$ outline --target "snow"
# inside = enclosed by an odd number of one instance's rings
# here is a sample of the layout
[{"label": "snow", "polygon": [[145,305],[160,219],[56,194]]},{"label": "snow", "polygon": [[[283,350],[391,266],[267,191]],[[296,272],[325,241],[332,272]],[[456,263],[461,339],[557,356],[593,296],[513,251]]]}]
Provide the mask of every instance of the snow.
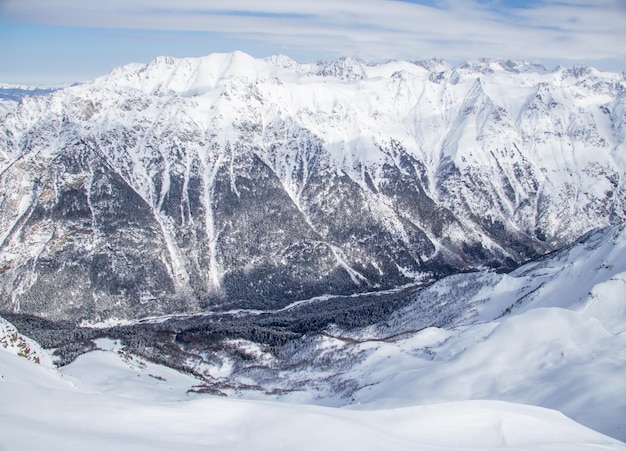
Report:
[{"label": "snow", "polygon": [[[594,227],[608,225],[611,205],[617,216],[623,215],[623,201],[608,201],[604,194],[623,195],[610,184],[626,170],[620,138],[622,75],[583,68],[550,70],[521,61],[477,60],[452,68],[441,61],[416,62],[396,61],[375,65],[350,59],[314,64],[299,64],[282,55],[260,60],[238,52],[194,58],[160,57],[145,65],[133,64],[118,68],[94,81],[67,88],[43,100],[31,98],[3,120],[18,144],[44,117],[69,115],[76,122],[80,136],[120,135],[119,130],[133,130],[136,146],[124,142],[98,143],[110,152],[111,165],[158,212],[167,192],[178,152],[182,162],[197,159],[206,162],[206,187],[210,187],[212,173],[231,159],[210,163],[207,154],[227,154],[227,148],[243,142],[275,172],[295,203],[308,180],[295,177],[298,168],[308,170],[310,153],[299,149],[302,140],[317,144],[312,151],[325,163],[365,186],[365,174],[372,176],[373,186],[380,187],[381,166],[403,167],[388,149],[392,140],[425,165],[427,195],[452,212],[465,227],[461,235],[448,231],[455,245],[468,239],[492,249],[497,248],[469,218],[477,215],[500,221],[523,234],[533,234],[536,227],[546,233],[548,249],[569,242]],[[496,185],[489,194],[445,195],[441,191],[441,172],[450,161],[463,172],[463,181],[476,179],[476,184]],[[173,277],[182,288],[189,283],[169,226],[157,215],[167,240]],[[221,273],[215,258],[210,267],[212,285],[219,288]],[[217,235],[207,203],[207,231],[213,244]],[[516,195],[509,200],[502,182],[510,183]],[[600,208],[607,211],[599,224],[593,213]],[[446,245],[431,234],[430,238],[438,250]],[[396,213],[385,220],[398,223],[394,230],[402,230]],[[240,125],[250,125],[254,132],[242,133]],[[162,157],[163,167],[153,164]],[[93,106],[93,116],[84,113]],[[7,144],[7,153],[17,147]],[[281,138],[275,133],[283,126]],[[153,180],[163,182],[157,189]],[[455,188],[445,185],[448,194]]]},{"label": "snow", "polygon": [[31,361],[36,362],[42,366],[48,368],[52,368],[53,364],[50,356],[40,345],[33,340],[20,334],[16,328],[8,321],[0,317],[0,351],[4,351],[24,358]]},{"label": "snow", "polygon": [[[446,332],[438,329],[428,329],[418,334],[419,339],[411,338],[380,346],[360,368],[363,388],[353,396],[360,408],[385,408],[455,400],[498,399],[549,407],[562,411],[583,424],[613,436],[625,437],[623,419],[626,412],[622,394],[626,391],[623,375],[625,337],[610,335],[595,318],[588,318],[580,313],[556,308],[533,310],[500,323],[492,322]],[[393,373],[385,372],[384,367],[393,368]]]},{"label": "snow", "polygon": [[[109,394],[89,393],[66,384],[63,377],[57,375],[55,388],[42,385],[41,378],[51,378],[42,367],[9,354],[0,352],[0,400],[0,448],[15,450],[42,450],[46,449],[83,450],[189,450],[210,449],[233,450],[265,449],[288,450],[294,449],[311,450],[331,449],[464,450],[484,449],[549,450],[626,449],[624,444],[581,426],[557,412],[535,407],[495,401],[470,401],[365,411],[208,397],[176,402],[128,398]],[[15,379],[40,381],[36,384],[25,384]]]},{"label": "snow", "polygon": [[608,332],[616,335],[621,334],[626,331],[626,302],[624,302],[624,293],[626,293],[626,271],[617,275],[605,282],[595,285],[590,294],[590,298],[581,311],[587,316],[597,319]]},{"label": "snow", "polygon": [[[412,337],[378,345],[367,361],[353,369],[352,377],[363,379],[364,388],[353,395],[354,400],[371,408],[469,399],[496,399],[535,405],[556,409],[587,426],[623,440],[626,436],[626,404],[623,397],[626,387],[623,371],[626,364],[626,263],[625,256],[626,233],[622,225],[588,237],[583,243],[539,261],[522,267],[508,275],[462,275],[436,283],[422,294],[433,303],[446,298],[450,309],[458,308],[462,310],[446,329],[434,329],[441,338],[427,345],[414,344],[422,334],[433,337],[433,329],[425,329]],[[414,328],[419,318],[411,316],[411,305],[390,321],[391,329],[369,330],[370,334],[390,334]],[[376,374],[383,362],[396,368],[392,375]],[[462,292],[457,288],[465,276],[469,286]],[[471,289],[472,284],[478,285],[480,289]]]},{"label": "snow", "polygon": [[96,341],[100,349],[80,356],[75,361],[59,370],[64,379],[70,381],[85,393],[98,393],[136,399],[167,401],[177,401],[188,398],[187,392],[194,386],[201,384],[200,380],[167,367],[155,364],[139,357],[134,356],[123,350],[119,343],[106,339]]}]

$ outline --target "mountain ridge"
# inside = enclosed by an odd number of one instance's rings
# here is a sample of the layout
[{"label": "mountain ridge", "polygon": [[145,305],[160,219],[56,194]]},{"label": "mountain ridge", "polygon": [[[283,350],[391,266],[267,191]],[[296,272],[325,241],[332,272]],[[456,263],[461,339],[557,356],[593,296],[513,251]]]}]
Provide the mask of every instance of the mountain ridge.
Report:
[{"label": "mountain ridge", "polygon": [[593,228],[619,222],[626,217],[624,189],[626,100],[624,74],[603,73],[582,66],[551,71],[522,62],[482,60],[451,67],[440,61],[418,64],[401,61],[372,66],[349,58],[304,66],[282,56],[258,60],[238,52],[193,59],[158,58],[146,65],[134,64],[115,69],[101,78],[41,97],[27,99],[0,120],[0,184],[6,194],[1,199],[0,249],[1,309],[74,320],[104,320],[109,317],[135,318],[151,314],[237,308],[279,308],[297,300],[327,294],[342,294],[390,288],[425,278],[480,267],[509,268],[571,242]]}]

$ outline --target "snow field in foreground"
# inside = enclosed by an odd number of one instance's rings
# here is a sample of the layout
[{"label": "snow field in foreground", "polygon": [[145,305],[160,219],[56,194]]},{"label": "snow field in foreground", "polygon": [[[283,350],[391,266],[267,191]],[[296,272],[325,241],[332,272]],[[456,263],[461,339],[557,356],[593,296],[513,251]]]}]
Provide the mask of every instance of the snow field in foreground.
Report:
[{"label": "snow field in foreground", "polygon": [[0,387],[0,450],[42,450],[46,449],[81,450],[205,450],[209,449],[232,450],[266,449],[281,450],[362,449],[426,450],[499,449],[534,450],[613,450],[626,449],[624,444],[579,425],[558,412],[540,408],[496,401],[470,401],[366,411],[219,398],[202,398],[176,402],[162,402],[132,399],[108,395],[84,393],[68,384],[59,375],[56,387],[36,385],[28,382],[52,377],[47,369],[5,352],[0,352],[0,372],[5,380]]}]

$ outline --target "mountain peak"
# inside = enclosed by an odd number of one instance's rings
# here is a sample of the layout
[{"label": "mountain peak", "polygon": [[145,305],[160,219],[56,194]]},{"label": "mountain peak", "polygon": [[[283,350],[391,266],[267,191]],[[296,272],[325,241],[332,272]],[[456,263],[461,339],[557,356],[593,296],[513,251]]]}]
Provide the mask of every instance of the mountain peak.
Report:
[{"label": "mountain peak", "polygon": [[318,70],[317,71],[317,75],[328,77],[334,77],[342,80],[351,81],[362,79],[366,77],[365,64],[363,61],[347,57],[343,57],[333,61],[322,61],[317,63]]}]

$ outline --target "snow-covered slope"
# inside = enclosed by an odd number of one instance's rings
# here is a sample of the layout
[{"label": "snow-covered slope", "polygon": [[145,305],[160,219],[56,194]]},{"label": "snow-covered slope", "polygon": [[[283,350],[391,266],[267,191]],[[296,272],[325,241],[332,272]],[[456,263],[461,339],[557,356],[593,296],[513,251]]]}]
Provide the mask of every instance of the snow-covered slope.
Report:
[{"label": "snow-covered slope", "polygon": [[626,448],[624,444],[581,426],[559,413],[545,409],[502,402],[475,401],[438,404],[405,408],[362,411],[216,398],[195,399],[175,402],[141,400],[81,391],[69,385],[58,374],[55,386],[31,382],[51,378],[41,366],[5,352],[0,353],[0,448],[18,451],[52,449],[77,450],[194,450],[203,449],[238,450],[261,449],[288,450],[296,449],[315,450],[334,448],[372,450],[376,449],[421,450],[482,450],[486,449],[547,450],[618,450]]},{"label": "snow-covered slope", "polygon": [[0,350],[5,351],[42,365],[46,367],[53,367],[52,360],[47,352],[35,341],[21,334],[11,323],[0,317]]},{"label": "snow-covered slope", "polygon": [[449,276],[418,292],[413,303],[395,312],[387,321],[364,328],[349,330],[332,327],[319,335],[309,335],[286,345],[278,355],[246,342],[228,342],[247,358],[241,359],[226,346],[205,361],[206,374],[235,386],[261,387],[267,395],[261,396],[258,388],[242,392],[247,397],[270,396],[289,401],[369,409],[475,399],[493,399],[540,406],[558,410],[582,424],[622,440],[626,440],[626,380],[623,376],[626,362],[626,224],[587,236],[573,246],[508,274],[482,272]]},{"label": "snow-covered slope", "polygon": [[593,228],[616,223],[626,218],[624,190],[626,94],[623,74],[604,73],[582,66],[551,71],[521,62],[482,60],[451,67],[440,61],[401,62],[372,65],[348,58],[326,63],[300,65],[281,55],[259,61],[239,52],[194,59],[158,58],[149,64],[124,66],[101,78],[42,97],[29,97],[0,121],[0,255],[0,308],[58,319],[99,320],[218,308],[279,308],[298,300],[330,293],[341,294],[391,288],[426,278],[484,266],[509,268],[571,242]]},{"label": "snow-covered slope", "polygon": [[[466,399],[498,399],[532,404],[557,409],[585,425],[622,439],[626,439],[626,403],[623,395],[626,391],[626,382],[623,376],[626,360],[626,233],[623,225],[591,236],[578,245],[542,261],[523,267],[508,275],[467,279],[465,283],[442,282],[429,291],[440,299],[471,307],[448,325],[444,330],[427,329],[422,333],[427,337],[436,337],[429,345],[429,358],[406,359],[402,364],[393,366],[403,368],[376,387],[362,390],[355,398],[359,401],[374,399],[379,403],[382,391],[388,399],[396,399],[391,404]],[[416,321],[408,309],[398,315],[399,323],[415,327]]]},{"label": "snow-covered slope", "polygon": [[[579,422],[610,435],[626,440],[626,403],[623,395],[626,391],[626,382],[623,376],[626,359],[626,232],[624,225],[594,235],[572,248],[506,275],[467,276],[466,282],[442,281],[426,293],[444,302],[456,303],[461,314],[442,329],[426,329],[412,339],[431,341],[421,348],[429,352],[391,363],[398,371],[379,385],[364,389],[355,396],[356,401],[374,400],[379,405],[381,398],[394,399],[393,404],[469,399],[498,399],[543,406],[559,410]],[[414,327],[420,322],[408,309],[397,315],[398,322],[391,330],[400,325]],[[471,308],[463,311],[463,304]]]}]

